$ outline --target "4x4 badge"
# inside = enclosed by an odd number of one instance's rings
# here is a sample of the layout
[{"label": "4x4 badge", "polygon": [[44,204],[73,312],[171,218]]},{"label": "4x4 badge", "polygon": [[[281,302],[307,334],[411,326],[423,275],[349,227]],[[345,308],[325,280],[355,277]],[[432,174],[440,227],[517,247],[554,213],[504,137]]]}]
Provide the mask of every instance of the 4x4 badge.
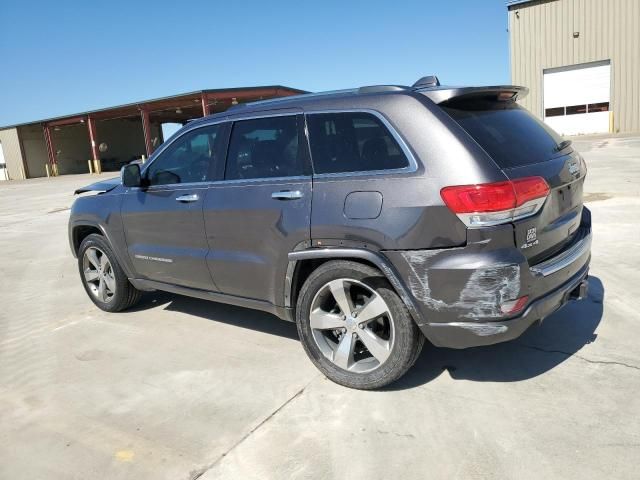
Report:
[{"label": "4x4 badge", "polygon": [[569,172],[574,176],[578,176],[580,170],[578,164],[575,162],[570,162],[568,168]]},{"label": "4x4 badge", "polygon": [[537,232],[536,227],[532,227],[527,230],[526,241],[521,247],[523,249],[529,248],[538,244],[539,242],[537,238]]}]

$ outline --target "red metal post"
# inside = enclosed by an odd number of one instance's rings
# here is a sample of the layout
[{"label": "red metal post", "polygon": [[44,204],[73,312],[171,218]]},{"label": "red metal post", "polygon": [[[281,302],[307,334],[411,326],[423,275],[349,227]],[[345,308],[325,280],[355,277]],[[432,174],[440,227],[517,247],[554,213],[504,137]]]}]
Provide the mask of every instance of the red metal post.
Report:
[{"label": "red metal post", "polygon": [[87,120],[87,124],[90,141],[91,145],[92,158],[95,162],[99,160],[99,152],[97,142],[97,135],[96,131],[95,120],[93,117],[89,116]]},{"label": "red metal post", "polygon": [[147,158],[151,156],[153,149],[151,136],[151,132],[149,116],[149,111],[145,109],[141,109],[141,114],[143,130],[144,135]]},{"label": "red metal post", "polygon": [[54,146],[51,132],[49,124],[44,124],[44,131],[45,141],[47,149],[48,159],[51,166],[57,163],[56,154]]},{"label": "red metal post", "polygon": [[202,103],[203,115],[204,116],[210,115],[210,107],[208,103],[208,97],[206,93],[202,93],[201,98]]}]

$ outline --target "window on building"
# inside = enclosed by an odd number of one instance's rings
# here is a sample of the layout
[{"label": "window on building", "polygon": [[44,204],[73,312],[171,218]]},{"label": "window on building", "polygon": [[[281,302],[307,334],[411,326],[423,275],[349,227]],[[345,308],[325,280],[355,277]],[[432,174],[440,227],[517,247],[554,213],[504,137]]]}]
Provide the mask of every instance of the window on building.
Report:
[{"label": "window on building", "polygon": [[216,164],[220,161],[218,135],[222,127],[218,125],[210,125],[187,133],[175,141],[153,161],[147,170],[146,175],[150,185],[161,185],[200,182],[210,179],[210,172],[215,171]]},{"label": "window on building", "polygon": [[374,115],[364,112],[340,112],[342,113],[311,114],[307,116],[312,159],[315,173],[360,172],[404,168],[408,166],[408,160],[395,139],[383,123]]},{"label": "window on building", "polygon": [[566,109],[566,115],[570,115],[577,114],[587,113],[587,105],[575,105],[571,106],[567,106]]},{"label": "window on building", "polygon": [[303,158],[298,145],[298,129],[296,116],[280,116],[240,121],[234,122],[229,148],[225,177],[227,179],[247,179],[298,176],[304,174]]},{"label": "window on building", "polygon": [[603,102],[601,103],[589,104],[588,107],[588,111],[589,113],[594,112],[598,112],[609,111],[609,102]]},{"label": "window on building", "polygon": [[553,108],[549,108],[545,110],[545,117],[562,116],[565,114],[565,108],[563,107],[557,107]]}]

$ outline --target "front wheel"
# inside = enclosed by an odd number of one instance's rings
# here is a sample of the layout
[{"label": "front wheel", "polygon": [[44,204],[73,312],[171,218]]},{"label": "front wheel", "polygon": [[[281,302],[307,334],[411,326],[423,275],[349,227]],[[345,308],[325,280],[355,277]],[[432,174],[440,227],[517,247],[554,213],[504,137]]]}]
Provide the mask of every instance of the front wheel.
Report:
[{"label": "front wheel", "polygon": [[366,389],[380,388],[400,378],[416,360],[424,342],[424,337],[412,319],[405,305],[382,274],[372,267],[355,262],[338,260],[325,263],[313,272],[303,286],[297,303],[296,314],[298,332],[306,352],[314,364],[332,381],[351,388]]},{"label": "front wheel", "polygon": [[78,266],[83,285],[92,302],[101,309],[110,312],[117,312],[131,307],[139,301],[141,294],[128,280],[126,275],[118,263],[109,244],[103,236],[96,234],[91,234],[82,241],[78,253]]}]

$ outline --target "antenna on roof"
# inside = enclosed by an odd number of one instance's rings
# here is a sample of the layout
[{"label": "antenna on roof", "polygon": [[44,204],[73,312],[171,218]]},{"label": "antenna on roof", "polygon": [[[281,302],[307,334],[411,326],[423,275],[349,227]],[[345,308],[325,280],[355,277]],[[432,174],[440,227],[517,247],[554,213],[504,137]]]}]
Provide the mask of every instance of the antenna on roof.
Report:
[{"label": "antenna on roof", "polygon": [[441,85],[437,76],[433,75],[428,75],[430,76],[425,76],[421,78],[413,84],[413,88],[423,88],[440,86]]}]

